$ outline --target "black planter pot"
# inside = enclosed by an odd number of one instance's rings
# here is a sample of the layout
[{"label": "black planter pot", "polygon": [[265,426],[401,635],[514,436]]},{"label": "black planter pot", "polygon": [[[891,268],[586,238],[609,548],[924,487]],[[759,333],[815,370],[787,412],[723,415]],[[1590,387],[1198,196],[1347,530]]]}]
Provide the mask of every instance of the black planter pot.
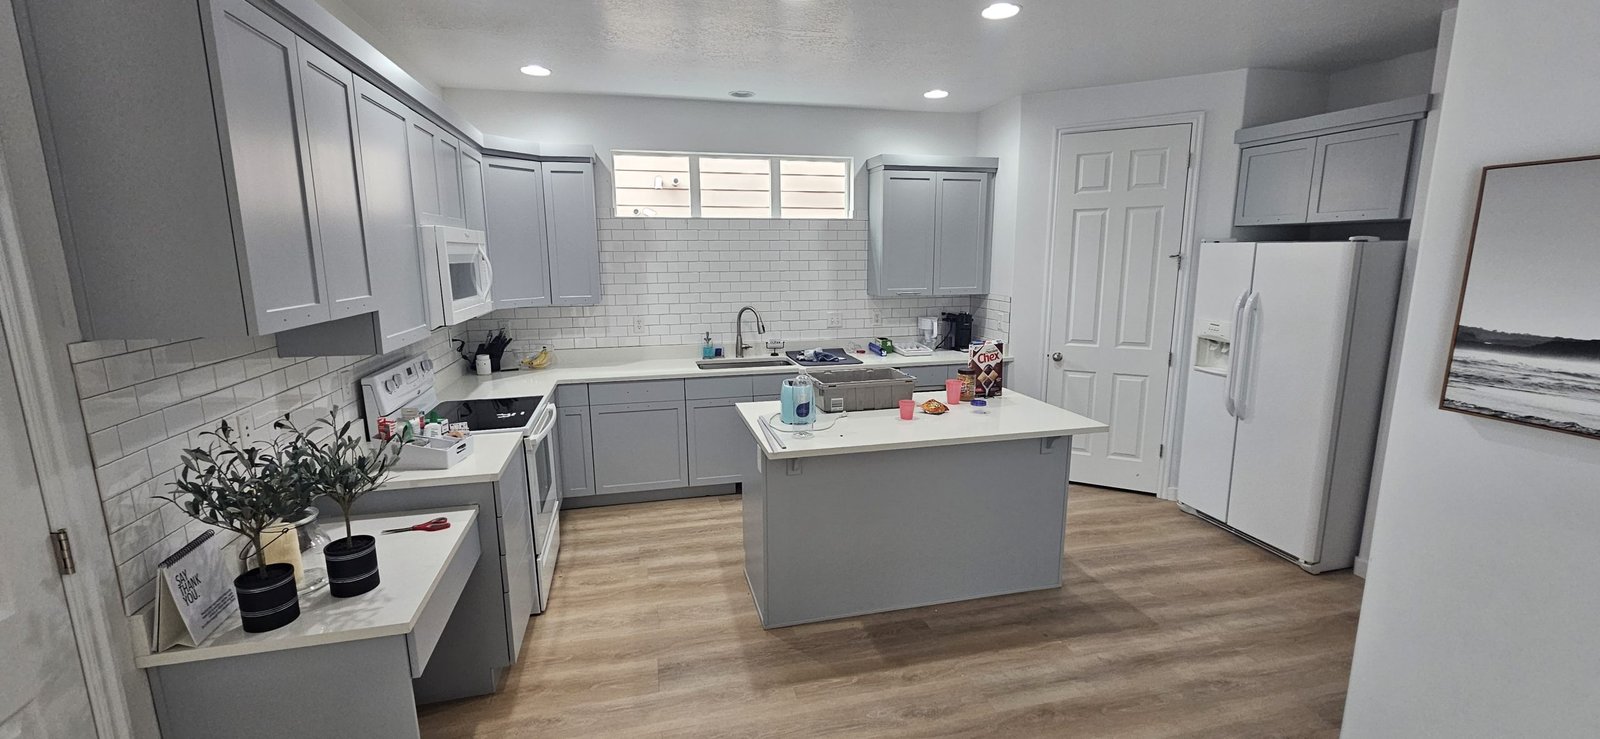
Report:
[{"label": "black planter pot", "polygon": [[286,563],[273,563],[261,568],[254,568],[235,578],[234,582],[244,631],[254,633],[267,632],[294,622],[300,613],[293,566]]},{"label": "black planter pot", "polygon": [[326,545],[324,551],[328,573],[330,593],[333,597],[351,597],[366,593],[377,587],[380,581],[375,537],[368,535],[358,535],[351,538],[344,538]]}]

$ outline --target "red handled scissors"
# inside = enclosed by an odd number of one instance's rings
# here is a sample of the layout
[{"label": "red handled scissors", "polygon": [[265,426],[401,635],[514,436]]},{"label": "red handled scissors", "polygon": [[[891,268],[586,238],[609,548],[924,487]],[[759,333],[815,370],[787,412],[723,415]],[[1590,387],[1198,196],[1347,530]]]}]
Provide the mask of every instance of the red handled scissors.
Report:
[{"label": "red handled scissors", "polygon": [[385,534],[400,533],[412,531],[436,531],[446,529],[450,527],[450,523],[446,517],[438,517],[428,521],[411,526],[385,530],[380,533]]}]

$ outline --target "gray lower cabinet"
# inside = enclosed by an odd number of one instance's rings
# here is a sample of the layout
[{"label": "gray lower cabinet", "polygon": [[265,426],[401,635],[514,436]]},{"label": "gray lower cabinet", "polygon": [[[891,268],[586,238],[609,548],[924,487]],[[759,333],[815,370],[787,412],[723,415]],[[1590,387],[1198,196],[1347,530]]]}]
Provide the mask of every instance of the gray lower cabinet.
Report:
[{"label": "gray lower cabinet", "polygon": [[685,402],[680,400],[590,406],[590,415],[596,492],[603,494],[667,489],[685,487],[688,483],[687,428]]},{"label": "gray lower cabinet", "polygon": [[693,486],[741,483],[757,472],[754,442],[738,413],[735,404],[752,401],[751,397],[687,400],[687,420],[689,463],[689,484]]},{"label": "gray lower cabinet", "polygon": [[924,366],[904,367],[900,370],[914,378],[916,391],[943,390],[946,380],[955,378],[958,365],[938,365],[936,366]]},{"label": "gray lower cabinet", "polygon": [[869,160],[869,248],[867,281],[869,294],[879,297],[983,294],[988,290],[991,185],[996,169],[996,159],[969,158],[953,161],[931,157],[920,163],[915,158],[883,156]]},{"label": "gray lower cabinet", "polygon": [[590,408],[586,406],[570,406],[560,404],[558,399],[557,428],[560,480],[564,498],[568,498],[592,495],[597,492],[594,479],[593,442],[590,423]]},{"label": "gray lower cabinet", "polygon": [[1252,225],[1294,224],[1306,222],[1308,199],[1316,147],[1315,139],[1299,140],[1246,148],[1241,151],[1234,223],[1241,226]]}]

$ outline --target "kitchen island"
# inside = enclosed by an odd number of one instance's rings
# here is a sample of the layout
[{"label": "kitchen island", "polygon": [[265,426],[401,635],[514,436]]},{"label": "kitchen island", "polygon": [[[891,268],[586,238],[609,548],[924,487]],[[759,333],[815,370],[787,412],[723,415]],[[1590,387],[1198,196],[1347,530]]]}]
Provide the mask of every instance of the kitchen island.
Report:
[{"label": "kitchen island", "polygon": [[[743,519],[746,575],[763,627],[770,628],[1059,586],[1072,435],[1107,432],[1106,425],[1010,390],[979,414],[970,404],[958,404],[939,417],[917,412],[913,421],[900,420],[897,409],[822,416],[811,439],[763,427],[781,409],[778,402],[739,403],[738,412],[755,441],[761,471],[743,487]],[[944,398],[942,393],[917,393],[916,402]]]}]

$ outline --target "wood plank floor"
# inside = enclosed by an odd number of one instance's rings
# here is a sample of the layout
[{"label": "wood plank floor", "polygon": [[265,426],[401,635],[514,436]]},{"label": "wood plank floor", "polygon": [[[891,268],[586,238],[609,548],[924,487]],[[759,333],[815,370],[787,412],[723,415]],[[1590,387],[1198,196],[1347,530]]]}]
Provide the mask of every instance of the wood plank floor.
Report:
[{"label": "wood plank floor", "polygon": [[1157,499],[1075,486],[1069,502],[1063,588],[768,631],[760,629],[742,572],[740,498],[733,496],[570,511],[563,516],[563,550],[548,614],[534,618],[520,659],[497,695],[422,708],[424,736],[676,737],[749,736],[1069,736],[1079,737],[1334,736],[1339,731],[1362,583],[1347,572],[1314,577]]}]

